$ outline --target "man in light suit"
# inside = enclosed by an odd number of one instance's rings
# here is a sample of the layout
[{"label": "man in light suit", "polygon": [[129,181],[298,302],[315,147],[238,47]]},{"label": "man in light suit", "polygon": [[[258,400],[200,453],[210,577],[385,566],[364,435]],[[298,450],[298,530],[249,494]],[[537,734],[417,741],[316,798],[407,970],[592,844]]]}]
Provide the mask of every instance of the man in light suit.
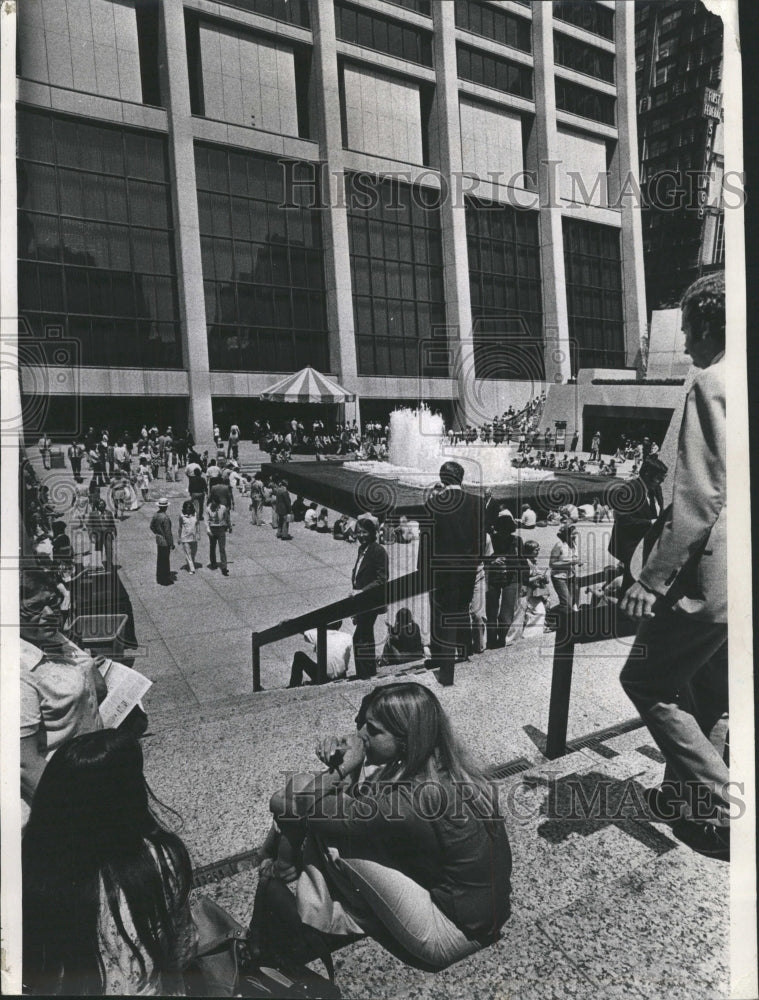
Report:
[{"label": "man in light suit", "polygon": [[417,569],[425,575],[430,588],[431,634],[430,638],[431,668],[439,667],[438,679],[441,685],[448,686],[454,684],[454,668],[457,650],[463,652],[467,647],[471,629],[469,609],[473,594],[478,564],[482,561],[485,548],[485,516],[482,498],[462,491],[464,469],[455,461],[447,461],[440,467],[440,479],[443,489],[433,494],[427,503],[428,516],[424,524],[420,524],[420,543]]},{"label": "man in light suit", "polygon": [[696,851],[725,860],[729,859],[728,770],[723,757],[728,711],[725,399],[725,333],[724,272],[699,278],[685,293],[682,303],[682,327],[686,337],[685,351],[701,371],[696,377],[687,396],[679,436],[671,511],[636,583],[624,595],[620,610],[641,621],[633,650],[621,674],[621,681],[667,761],[663,785],[649,795],[649,805],[656,819],[674,822],[673,833]]}]

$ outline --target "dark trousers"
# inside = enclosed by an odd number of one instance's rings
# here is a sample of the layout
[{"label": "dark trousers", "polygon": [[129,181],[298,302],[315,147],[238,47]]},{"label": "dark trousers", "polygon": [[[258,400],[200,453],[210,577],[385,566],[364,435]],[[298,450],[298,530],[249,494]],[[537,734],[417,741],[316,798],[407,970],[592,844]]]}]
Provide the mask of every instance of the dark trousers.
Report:
[{"label": "dark trousers", "polygon": [[203,519],[203,516],[205,493],[192,493],[191,498],[195,505],[198,519]]},{"label": "dark trousers", "polygon": [[212,531],[209,537],[210,557],[210,566],[214,568],[217,564],[216,556],[217,542],[219,553],[219,562],[223,570],[227,569],[226,546],[226,530]]},{"label": "dark trousers", "polygon": [[156,582],[164,585],[172,582],[170,566],[170,548],[167,546],[159,546],[157,548],[156,575]]},{"label": "dark trousers", "polygon": [[316,681],[317,671],[317,662],[302,651],[296,651],[293,658],[289,683],[289,687],[297,687],[301,685],[304,674],[309,677],[312,681]]},{"label": "dark trousers", "polygon": [[490,644],[503,642],[514,619],[519,597],[520,584],[517,579],[510,583],[501,585],[494,583],[487,587],[486,596],[486,613],[488,640]]},{"label": "dark trousers", "polygon": [[81,465],[82,463],[81,458],[73,458],[69,461],[71,462],[72,473],[77,482],[81,482]]},{"label": "dark trousers", "polygon": [[379,611],[371,611],[354,617],[355,628],[353,639],[354,658],[357,678],[368,678],[374,676],[377,668],[376,659],[376,645],[374,633],[374,627]]},{"label": "dark trousers", "polygon": [[435,590],[430,593],[431,625],[430,650],[432,666],[439,668],[439,679],[441,684],[452,685],[454,680],[454,666],[457,653],[464,654],[468,645],[468,637],[471,627],[469,609],[474,589],[476,570],[463,569],[458,571],[435,572],[432,580]]},{"label": "dark trousers", "polygon": [[622,687],[634,704],[667,761],[662,788],[665,797],[688,818],[714,820],[719,825],[728,825],[729,802],[726,786],[729,776],[725,753],[728,724],[728,641],[726,624],[709,622],[675,612],[664,612],[640,623],[632,650],[620,676]]}]

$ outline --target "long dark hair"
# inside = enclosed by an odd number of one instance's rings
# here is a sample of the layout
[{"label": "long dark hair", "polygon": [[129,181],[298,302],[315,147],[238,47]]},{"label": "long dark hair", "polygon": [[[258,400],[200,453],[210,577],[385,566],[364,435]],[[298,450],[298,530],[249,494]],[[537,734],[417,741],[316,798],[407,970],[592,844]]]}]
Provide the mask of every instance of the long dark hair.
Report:
[{"label": "long dark hair", "polygon": [[[143,953],[147,953],[158,973],[176,972],[177,934],[173,918],[186,903],[192,883],[189,855],[180,838],[162,826],[150,807],[151,794],[144,777],[142,751],[135,737],[109,729],[82,735],[61,747],[45,768],[36,791],[23,843],[24,975],[36,993],[103,994],[104,968],[97,937],[102,892],[124,944],[137,960],[142,977],[148,977]],[[138,938],[133,941],[123,925],[124,899]]]},{"label": "long dark hair", "polygon": [[384,765],[371,779],[379,785],[385,782],[423,782],[430,786],[441,784],[449,789],[453,786],[468,786],[466,800],[476,814],[488,819],[499,819],[496,791],[482,770],[458,740],[436,695],[428,688],[416,682],[401,682],[378,687],[362,702],[360,717],[362,725],[369,713],[397,740],[401,747],[400,760]]}]

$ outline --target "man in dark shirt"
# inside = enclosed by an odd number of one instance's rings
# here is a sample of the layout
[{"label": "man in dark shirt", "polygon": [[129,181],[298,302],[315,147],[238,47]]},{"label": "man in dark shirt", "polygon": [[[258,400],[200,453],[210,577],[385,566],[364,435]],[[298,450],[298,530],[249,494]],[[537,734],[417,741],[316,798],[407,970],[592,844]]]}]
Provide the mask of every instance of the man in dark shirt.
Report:
[{"label": "man in dark shirt", "polygon": [[609,553],[621,562],[624,568],[622,586],[625,591],[630,587],[633,581],[631,562],[638,545],[658,519],[663,509],[663,496],[661,486],[668,471],[668,467],[656,457],[652,456],[645,460],[641,467],[638,478],[631,482],[631,487],[634,492],[634,500],[625,504],[625,509],[615,511],[615,520],[609,545]]},{"label": "man in dark shirt", "polygon": [[485,550],[485,516],[481,497],[466,493],[461,488],[465,470],[457,462],[447,461],[440,468],[440,479],[443,489],[433,494],[427,503],[428,515],[423,526],[420,522],[421,537],[417,567],[430,590],[431,629],[430,646],[432,668],[439,667],[439,680],[442,685],[452,685],[454,681],[454,667],[457,651],[466,648],[465,632],[470,628],[469,608],[473,593],[477,568]]},{"label": "man in dark shirt", "polygon": [[173,584],[173,580],[170,565],[170,551],[174,549],[174,543],[171,522],[167,512],[169,504],[168,498],[161,498],[158,502],[158,509],[151,519],[150,528],[156,539],[157,547],[156,582],[164,586]]}]

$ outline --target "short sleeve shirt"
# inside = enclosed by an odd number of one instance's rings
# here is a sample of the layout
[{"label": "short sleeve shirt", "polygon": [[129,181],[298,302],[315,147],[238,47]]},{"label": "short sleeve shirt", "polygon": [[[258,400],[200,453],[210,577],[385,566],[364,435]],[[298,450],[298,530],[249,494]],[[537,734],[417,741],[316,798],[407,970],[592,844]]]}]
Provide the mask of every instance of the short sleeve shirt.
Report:
[{"label": "short sleeve shirt", "polygon": [[20,672],[21,692],[21,717],[20,724],[21,738],[37,734],[40,750],[49,758],[60,745],[76,736],[102,728],[94,684],[90,675],[91,657],[73,643],[66,641],[50,658],[35,646],[22,639]]},{"label": "short sleeve shirt", "polygon": [[[345,676],[350,664],[352,648],[352,636],[343,631],[335,630],[327,630],[327,677],[331,680]],[[317,632],[314,628],[304,633],[306,640],[316,648]]]}]

